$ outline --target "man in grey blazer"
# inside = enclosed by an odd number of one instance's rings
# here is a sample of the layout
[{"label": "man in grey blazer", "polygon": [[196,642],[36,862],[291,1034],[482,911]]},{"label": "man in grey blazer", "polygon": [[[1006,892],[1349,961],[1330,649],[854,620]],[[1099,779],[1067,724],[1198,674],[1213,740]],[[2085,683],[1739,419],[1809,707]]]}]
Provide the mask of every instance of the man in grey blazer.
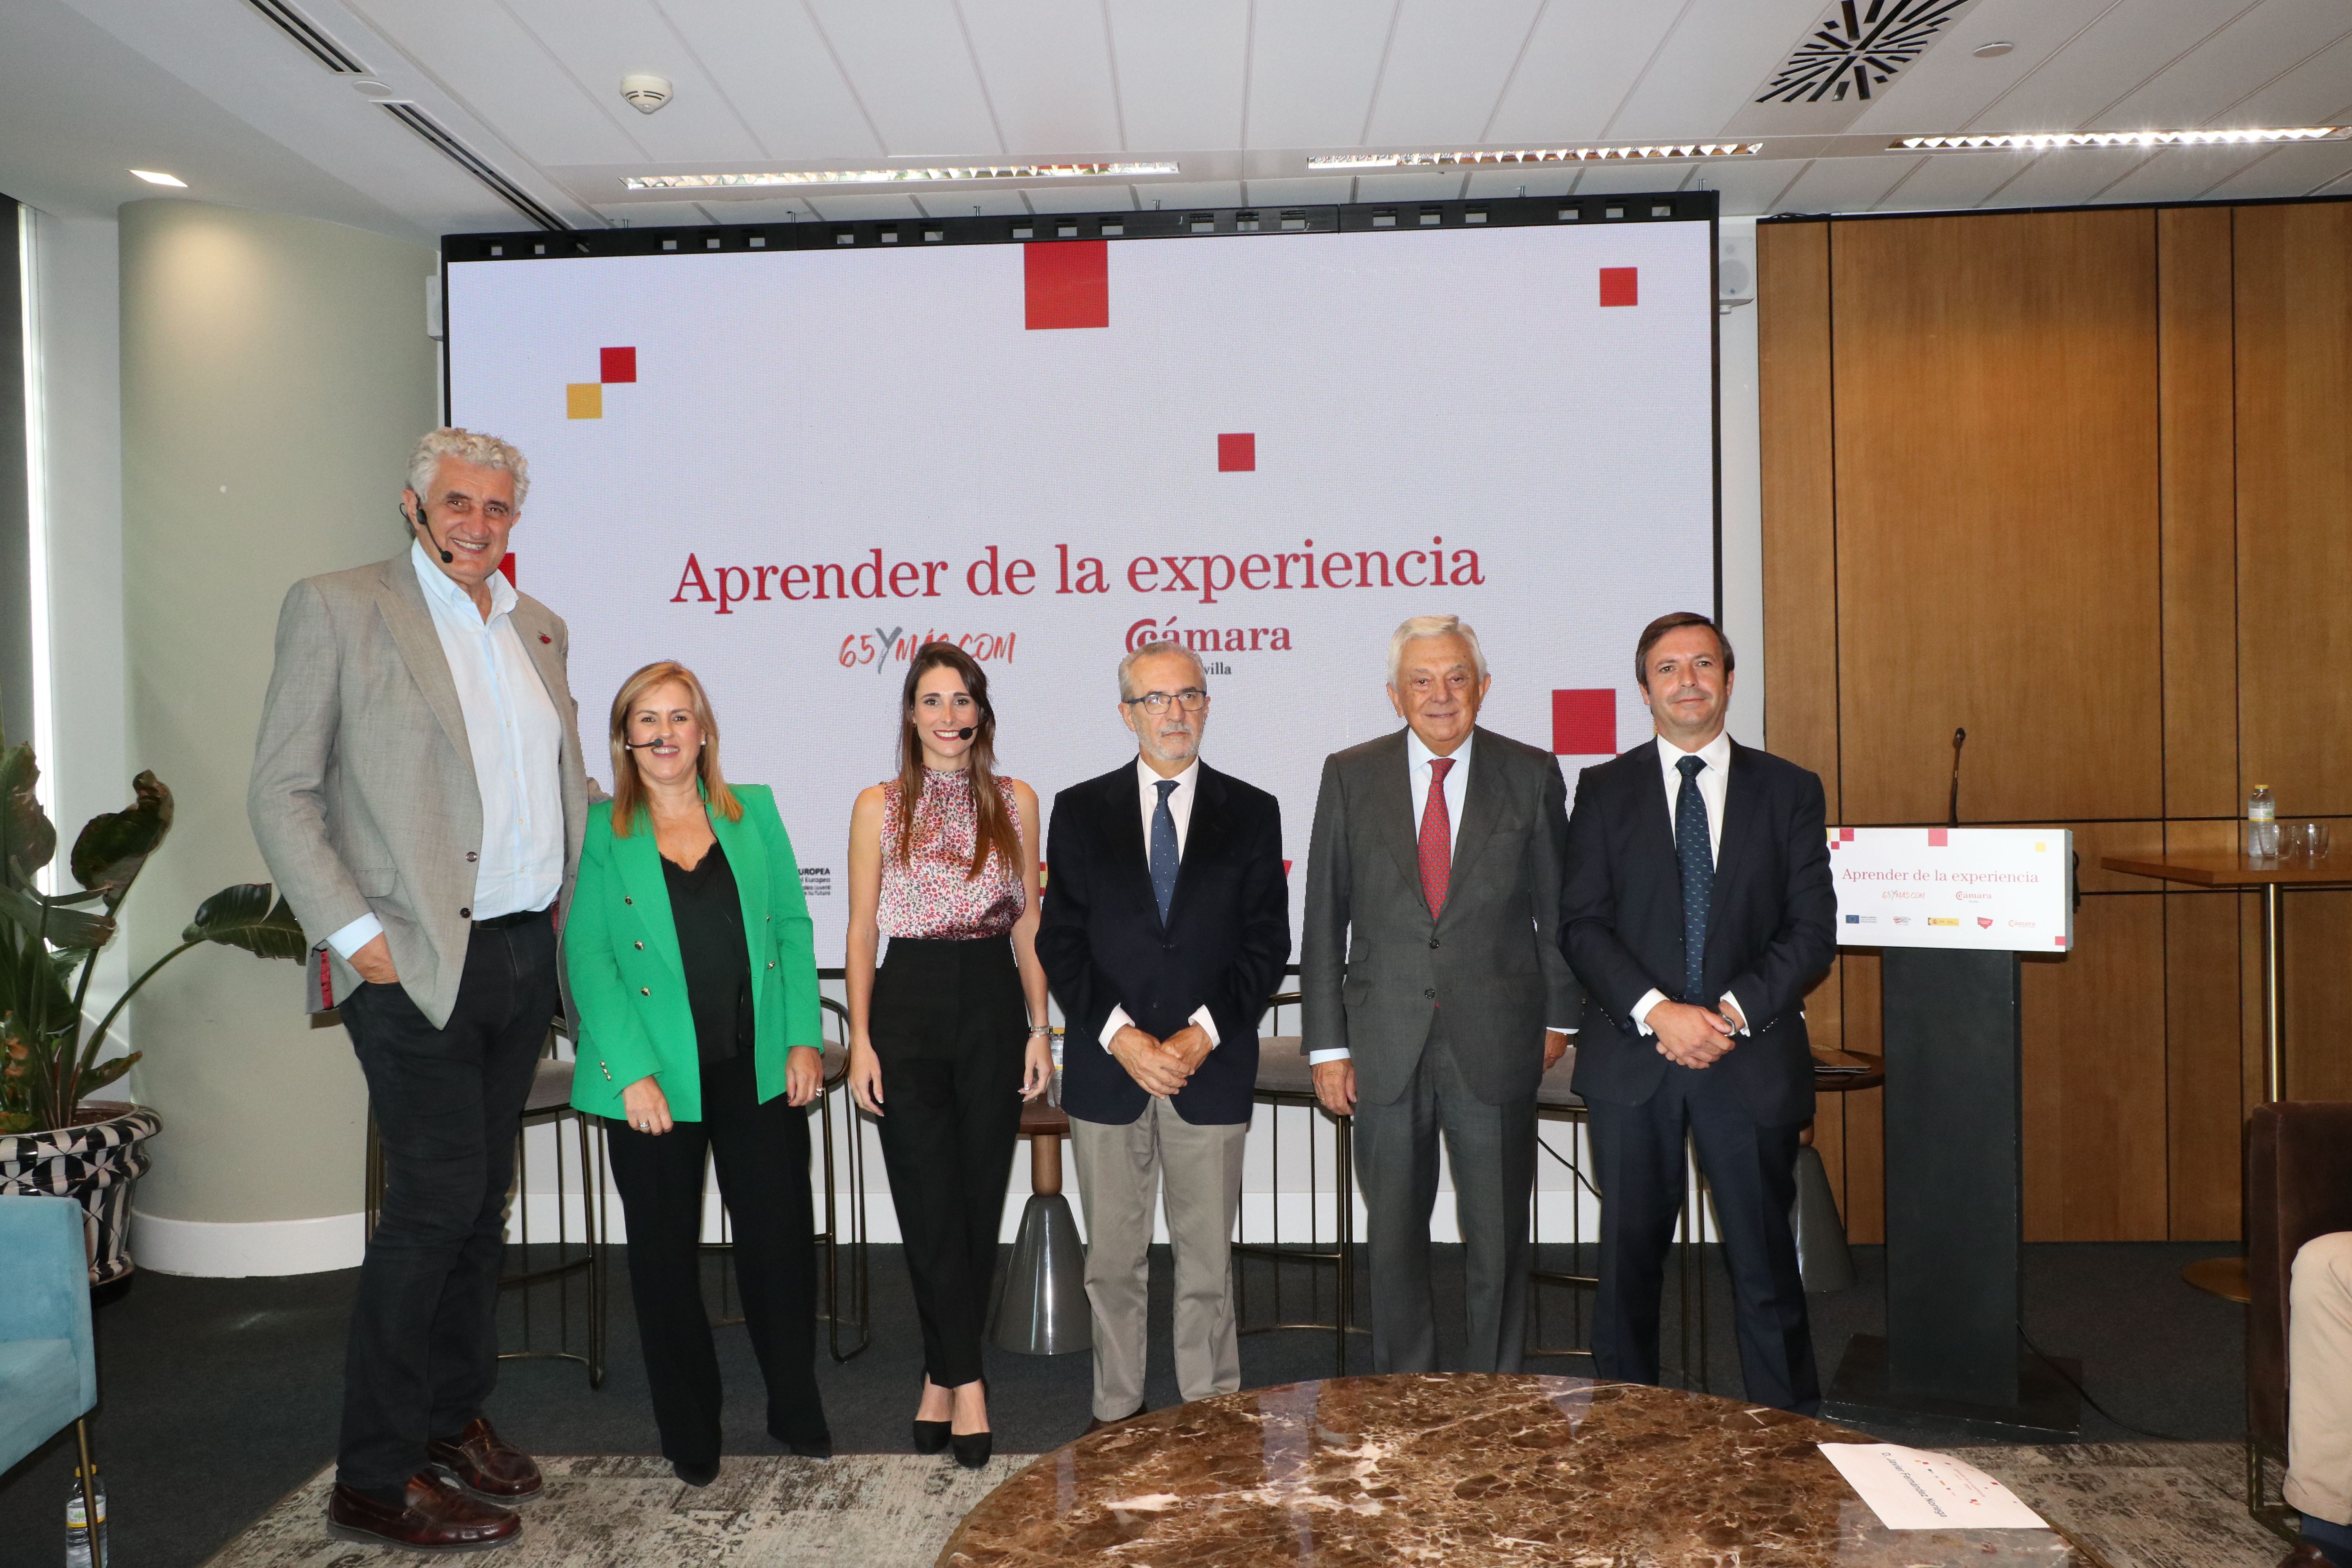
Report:
[{"label": "man in grey blazer", "polygon": [[1559,946],[1557,927],[1566,833],[1565,784],[1551,755],[1475,725],[1491,679],[1475,632],[1454,616],[1414,616],[1390,641],[1388,693],[1406,730],[1328,756],[1322,773],[1309,851],[1301,968],[1305,1040],[1321,1103],[1335,1115],[1353,1115],[1356,1174],[1368,1209],[1375,1372],[1431,1372],[1437,1366],[1428,1250],[1442,1135],[1450,1159],[1465,1264],[1468,1372],[1515,1372],[1523,1364],[1528,1212],[1535,1169],[1537,1085],[1563,1053],[1581,1015],[1581,994]]},{"label": "man in grey blazer", "polygon": [[515,1132],[551,1021],[561,1009],[556,929],[577,868],[588,801],[562,619],[515,590],[499,568],[529,485],[523,455],[494,437],[441,428],[416,446],[401,508],[415,537],[393,560],[298,582],[284,602],[247,801],[250,822],[267,863],[314,945],[307,971],[313,1011],[338,1006],[368,1082],[387,1172],[383,1208],[367,1248],[351,1324],[337,1482],[328,1504],[331,1534],[429,1552],[503,1545],[520,1527],[510,1507],[541,1489],[533,1461],[499,1437],[481,1410],[497,1375],[494,1318]]}]

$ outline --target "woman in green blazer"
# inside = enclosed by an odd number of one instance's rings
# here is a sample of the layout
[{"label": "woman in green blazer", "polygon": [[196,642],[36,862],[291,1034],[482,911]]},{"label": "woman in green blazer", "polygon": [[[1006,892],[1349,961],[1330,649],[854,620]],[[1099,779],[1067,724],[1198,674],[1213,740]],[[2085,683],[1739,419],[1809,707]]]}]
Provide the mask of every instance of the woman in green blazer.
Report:
[{"label": "woman in green blazer", "polygon": [[592,808],[564,940],[568,974],[581,1027],[572,1104],[608,1120],[609,1161],[626,1218],[630,1279],[662,1449],[681,1481],[706,1487],[719,1473],[720,1391],[718,1363],[698,1280],[704,1161],[712,1154],[730,1217],[746,1321],[769,1393],[768,1430],[797,1455],[829,1458],[829,1434],[814,1377],[814,1250],[806,1107],[821,1088],[820,1009],[813,933],[793,848],[767,786],[726,784],[719,767],[717,726],[700,681],[686,668],[667,660],[637,670],[614,698],[609,722],[615,795]]}]

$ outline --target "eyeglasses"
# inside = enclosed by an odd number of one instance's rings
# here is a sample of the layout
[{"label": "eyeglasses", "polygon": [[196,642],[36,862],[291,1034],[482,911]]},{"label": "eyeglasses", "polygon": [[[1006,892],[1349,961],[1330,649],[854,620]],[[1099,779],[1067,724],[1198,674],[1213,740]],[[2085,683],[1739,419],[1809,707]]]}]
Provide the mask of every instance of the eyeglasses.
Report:
[{"label": "eyeglasses", "polygon": [[1172,701],[1186,712],[1199,712],[1208,702],[1208,693],[1197,688],[1188,688],[1175,694],[1155,691],[1134,698],[1122,700],[1122,705],[1141,705],[1148,713],[1155,716],[1164,714]]}]

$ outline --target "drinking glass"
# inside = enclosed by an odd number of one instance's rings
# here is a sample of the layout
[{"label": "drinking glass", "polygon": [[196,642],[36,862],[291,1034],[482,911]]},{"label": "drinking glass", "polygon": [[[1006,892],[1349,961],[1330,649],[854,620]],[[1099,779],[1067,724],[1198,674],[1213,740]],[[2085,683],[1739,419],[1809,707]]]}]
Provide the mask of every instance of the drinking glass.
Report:
[{"label": "drinking glass", "polygon": [[2332,828],[2329,823],[2314,821],[2302,825],[2302,847],[2305,858],[2315,862],[2327,858],[2332,842]]}]

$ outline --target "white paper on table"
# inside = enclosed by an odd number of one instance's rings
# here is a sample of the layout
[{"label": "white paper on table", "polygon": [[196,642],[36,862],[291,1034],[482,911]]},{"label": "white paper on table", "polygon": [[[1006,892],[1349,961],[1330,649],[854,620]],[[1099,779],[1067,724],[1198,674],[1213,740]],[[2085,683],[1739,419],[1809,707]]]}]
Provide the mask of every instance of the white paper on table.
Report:
[{"label": "white paper on table", "polygon": [[1889,1530],[1972,1528],[1982,1529],[2048,1529],[2047,1524],[2000,1482],[1953,1457],[1892,1445],[1822,1443],[1819,1448]]}]

